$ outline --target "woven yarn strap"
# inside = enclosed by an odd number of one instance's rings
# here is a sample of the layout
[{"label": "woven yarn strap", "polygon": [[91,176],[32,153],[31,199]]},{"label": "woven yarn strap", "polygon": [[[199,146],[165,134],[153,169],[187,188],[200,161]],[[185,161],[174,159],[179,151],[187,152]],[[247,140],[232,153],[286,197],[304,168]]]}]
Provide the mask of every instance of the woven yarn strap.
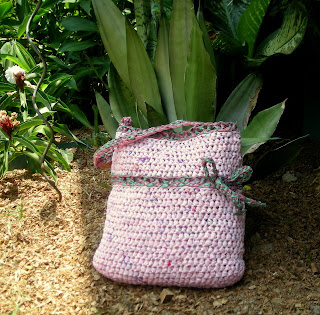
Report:
[{"label": "woven yarn strap", "polygon": [[[244,196],[240,193],[231,189],[232,186],[238,188],[244,182],[249,180],[252,174],[252,169],[248,166],[244,166],[236,170],[233,175],[228,178],[227,177],[219,176],[217,170],[214,160],[210,158],[204,158],[202,165],[207,179],[214,184],[214,185],[221,193],[225,195],[227,199],[233,203],[240,211],[233,214],[242,215],[245,211],[246,213],[245,204],[256,207],[261,206],[266,206],[266,204],[252,199]],[[208,169],[207,165],[211,165],[212,173],[210,173]]]},{"label": "woven yarn strap", "polygon": [[150,128],[144,130],[136,128],[131,127],[131,117],[124,117],[121,121],[119,125],[118,131],[121,131],[121,129],[125,128],[128,134],[112,140],[108,142],[101,147],[97,150],[94,156],[94,163],[96,167],[99,167],[109,163],[112,161],[112,156],[115,149],[121,147],[132,144],[137,141],[151,136],[164,131],[181,127],[191,126],[192,127],[198,127],[202,126],[204,127],[215,126],[215,123],[192,122],[188,121],[178,120],[169,124]]}]

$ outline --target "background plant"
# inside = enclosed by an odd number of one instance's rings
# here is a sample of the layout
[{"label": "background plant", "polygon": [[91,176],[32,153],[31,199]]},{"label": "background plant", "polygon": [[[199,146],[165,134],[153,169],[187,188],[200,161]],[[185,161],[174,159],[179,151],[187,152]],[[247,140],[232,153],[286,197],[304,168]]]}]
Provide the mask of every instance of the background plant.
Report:
[{"label": "background plant", "polygon": [[[256,115],[248,125],[250,115],[256,104],[258,94],[262,84],[261,78],[257,75],[253,74],[244,79],[231,95],[222,107],[220,112],[216,115],[216,70],[213,52],[207,32],[200,7],[196,18],[192,1],[174,1],[171,15],[170,26],[166,14],[162,14],[159,24],[157,41],[153,60],[146,48],[145,33],[139,30],[140,24],[136,24],[137,33],[132,27],[111,0],[94,0],[93,3],[102,39],[112,63],[108,77],[110,105],[97,93],[97,102],[105,123],[105,127],[113,136],[117,124],[123,116],[131,116],[135,125],[144,128],[180,119],[195,121],[212,121],[216,119],[236,122],[242,132],[243,140],[243,154],[247,153],[255,149],[258,145],[270,139],[284,110],[284,101]],[[135,1],[137,6],[148,1]]]}]

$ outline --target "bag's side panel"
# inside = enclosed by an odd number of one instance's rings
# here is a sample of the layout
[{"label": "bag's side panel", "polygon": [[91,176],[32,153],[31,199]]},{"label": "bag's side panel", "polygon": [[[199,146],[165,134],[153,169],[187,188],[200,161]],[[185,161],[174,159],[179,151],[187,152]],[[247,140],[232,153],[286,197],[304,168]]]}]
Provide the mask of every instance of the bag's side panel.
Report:
[{"label": "bag's side panel", "polygon": [[234,216],[235,206],[230,202],[219,192],[211,188],[183,187],[168,187],[124,186],[116,184],[113,188],[108,200],[106,221],[102,239],[93,261],[95,268],[106,277],[122,283],[160,285],[164,286],[173,285],[187,287],[196,287],[217,288],[229,286],[240,280],[243,275],[245,267],[243,259],[244,245],[244,228],[245,216]]}]

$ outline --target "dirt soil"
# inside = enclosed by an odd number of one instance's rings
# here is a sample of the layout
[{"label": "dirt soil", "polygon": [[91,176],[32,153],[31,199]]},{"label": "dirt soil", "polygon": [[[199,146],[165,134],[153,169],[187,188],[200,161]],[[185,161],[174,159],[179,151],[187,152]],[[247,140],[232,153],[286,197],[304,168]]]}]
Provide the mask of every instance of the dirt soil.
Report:
[{"label": "dirt soil", "polygon": [[[105,214],[105,202],[109,191],[98,184],[108,182],[108,173],[93,168],[92,151],[76,151],[71,173],[60,171],[58,186],[64,197],[59,204],[55,193],[40,175],[21,170],[10,171],[0,182],[0,314],[44,314],[48,315],[63,314],[215,314],[320,314],[320,167],[320,144],[310,141],[292,164],[262,180],[252,183],[247,194],[268,204],[267,208],[247,209],[245,249],[246,273],[239,283],[230,288],[218,289],[169,288],[174,296],[167,296],[168,301],[162,303],[160,298],[163,288],[151,286],[138,286],[118,284],[99,275],[92,267],[92,258],[101,238]],[[288,172],[296,177],[296,181],[286,182],[281,177]]]}]

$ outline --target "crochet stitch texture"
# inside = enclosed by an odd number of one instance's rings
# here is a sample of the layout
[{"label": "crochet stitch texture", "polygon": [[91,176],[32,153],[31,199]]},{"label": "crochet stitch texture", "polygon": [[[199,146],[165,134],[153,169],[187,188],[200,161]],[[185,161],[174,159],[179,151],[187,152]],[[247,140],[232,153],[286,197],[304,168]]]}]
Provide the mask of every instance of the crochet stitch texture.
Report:
[{"label": "crochet stitch texture", "polygon": [[[163,126],[143,130],[131,127],[131,118],[124,118],[121,122],[115,139],[101,147],[96,153],[94,158],[96,166],[102,166],[112,161],[111,174],[113,185],[107,203],[106,219],[102,239],[93,259],[93,266],[103,275],[118,282],[132,284],[213,288],[219,288],[232,285],[242,278],[245,268],[243,257],[244,249],[245,203],[257,206],[265,205],[245,197],[241,193],[241,183],[250,177],[252,170],[248,167],[242,167],[241,144],[240,134],[235,125],[230,123],[195,123],[179,121]],[[192,126],[182,133],[176,133],[171,130],[180,126]]]}]

